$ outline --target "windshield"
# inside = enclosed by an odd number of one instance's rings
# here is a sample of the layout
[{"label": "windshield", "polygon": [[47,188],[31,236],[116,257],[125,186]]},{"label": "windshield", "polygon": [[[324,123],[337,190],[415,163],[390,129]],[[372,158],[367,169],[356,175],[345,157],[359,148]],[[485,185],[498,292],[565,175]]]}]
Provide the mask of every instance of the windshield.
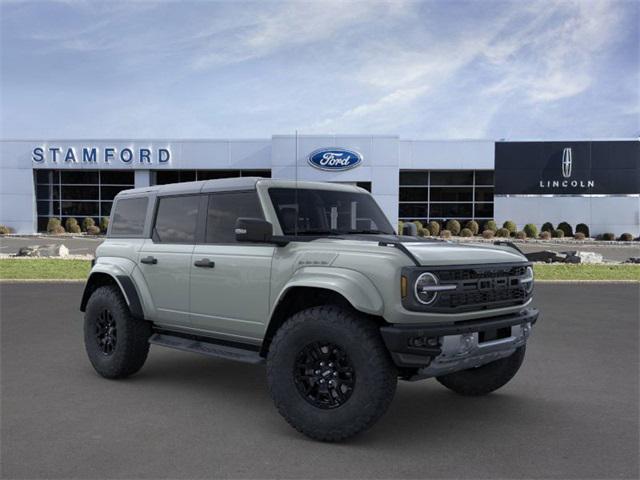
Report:
[{"label": "windshield", "polygon": [[271,188],[269,194],[277,215],[284,235],[342,234],[394,234],[393,229],[381,210],[370,195],[364,193],[313,189]]}]

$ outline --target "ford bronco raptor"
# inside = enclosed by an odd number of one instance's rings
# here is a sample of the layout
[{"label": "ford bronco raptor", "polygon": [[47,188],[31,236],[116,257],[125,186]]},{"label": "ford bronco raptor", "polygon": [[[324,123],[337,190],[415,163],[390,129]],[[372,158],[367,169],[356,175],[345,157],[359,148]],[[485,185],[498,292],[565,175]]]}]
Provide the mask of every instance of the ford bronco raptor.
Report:
[{"label": "ford bronco raptor", "polygon": [[527,339],[539,313],[531,307],[534,272],[524,256],[512,245],[461,245],[439,240],[397,235],[371,195],[361,188],[345,185],[252,178],[239,178],[165,185],[124,191],[117,195],[106,240],[99,247],[80,303],[84,316],[84,341],[90,362],[101,376],[122,379],[142,369],[151,344],[243,362],[265,364],[269,390],[279,412],[293,427],[312,438],[327,441],[343,440],[368,428],[384,414],[394,395],[397,381],[432,378],[461,395],[485,395],[503,386],[515,375],[523,361]]}]

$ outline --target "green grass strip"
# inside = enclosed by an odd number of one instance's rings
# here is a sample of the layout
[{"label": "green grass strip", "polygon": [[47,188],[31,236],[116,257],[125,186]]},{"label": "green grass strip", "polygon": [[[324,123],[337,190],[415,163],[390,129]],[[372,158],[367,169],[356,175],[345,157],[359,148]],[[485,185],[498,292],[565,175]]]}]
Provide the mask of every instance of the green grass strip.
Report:
[{"label": "green grass strip", "polygon": [[86,260],[66,259],[0,259],[0,279],[86,279],[91,267],[90,261]]},{"label": "green grass strip", "polygon": [[534,264],[535,280],[599,280],[604,281],[631,280],[640,281],[640,265],[632,264],[617,264],[613,265],[607,264]]},{"label": "green grass strip", "polygon": [[[0,259],[0,278],[5,280],[14,279],[86,279],[90,269],[90,260],[40,259]],[[640,281],[640,265],[626,264],[619,265],[599,264],[534,264],[535,276],[537,280],[631,280]]]}]

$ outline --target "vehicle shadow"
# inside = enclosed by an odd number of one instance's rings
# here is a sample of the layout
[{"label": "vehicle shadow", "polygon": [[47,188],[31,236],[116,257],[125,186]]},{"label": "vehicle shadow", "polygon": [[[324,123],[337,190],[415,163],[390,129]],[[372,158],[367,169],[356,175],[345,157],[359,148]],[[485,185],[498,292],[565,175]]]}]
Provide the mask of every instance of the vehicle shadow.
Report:
[{"label": "vehicle shadow", "polygon": [[[457,441],[463,431],[467,441],[474,439],[481,442],[487,435],[499,435],[501,428],[514,429],[537,423],[544,418],[546,423],[564,415],[562,405],[557,405],[549,412],[549,404],[541,405],[540,400],[530,396],[530,392],[523,392],[508,386],[502,390],[483,397],[463,397],[447,390],[434,379],[417,382],[399,381],[396,395],[388,411],[370,431],[341,444],[356,446],[374,446],[378,444],[389,446],[390,442],[398,446],[417,442],[426,444],[436,438],[441,442]],[[163,351],[152,356],[143,370],[129,381],[146,385],[153,384],[167,390],[178,389],[183,393],[215,402],[218,408],[229,408],[233,413],[233,407],[237,405],[252,409],[253,413],[265,419],[266,425],[274,434],[312,442],[291,428],[279,417],[269,395],[264,367],[176,352]]]}]

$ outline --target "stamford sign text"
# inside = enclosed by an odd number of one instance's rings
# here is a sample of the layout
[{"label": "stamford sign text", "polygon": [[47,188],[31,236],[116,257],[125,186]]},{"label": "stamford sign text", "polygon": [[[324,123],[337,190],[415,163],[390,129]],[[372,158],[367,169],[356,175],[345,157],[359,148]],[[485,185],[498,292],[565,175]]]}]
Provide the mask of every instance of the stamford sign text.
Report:
[{"label": "stamford sign text", "polygon": [[166,164],[171,162],[171,149],[163,148],[154,149],[150,148],[130,148],[126,147],[120,149],[113,147],[97,148],[99,147],[83,147],[79,148],[73,147],[44,146],[34,148],[32,152],[32,161],[36,163],[76,163],[93,164],[102,163],[109,164],[118,162],[124,164]]}]

